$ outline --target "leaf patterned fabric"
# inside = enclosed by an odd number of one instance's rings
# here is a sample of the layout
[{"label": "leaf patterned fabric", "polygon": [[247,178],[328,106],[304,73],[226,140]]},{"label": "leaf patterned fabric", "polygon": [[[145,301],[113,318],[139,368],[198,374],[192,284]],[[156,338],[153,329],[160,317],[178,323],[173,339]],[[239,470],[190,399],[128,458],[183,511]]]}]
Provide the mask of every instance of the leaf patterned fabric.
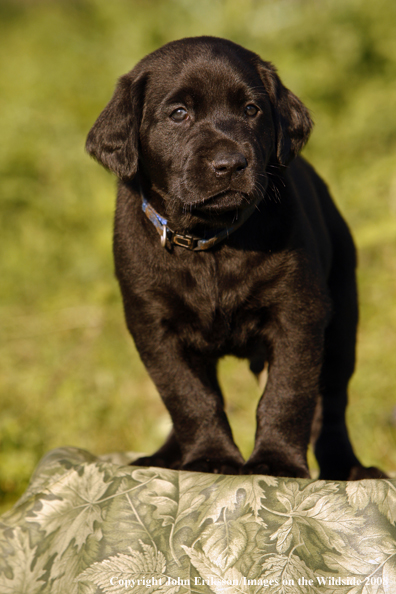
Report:
[{"label": "leaf patterned fabric", "polygon": [[333,594],[396,594],[396,481],[389,479],[342,482],[280,478],[265,476],[228,476],[128,466],[128,456],[97,458],[87,452],[73,448],[62,448],[50,452],[40,463],[25,494],[12,509],[0,518],[0,594],[114,594],[124,592],[159,594]]}]

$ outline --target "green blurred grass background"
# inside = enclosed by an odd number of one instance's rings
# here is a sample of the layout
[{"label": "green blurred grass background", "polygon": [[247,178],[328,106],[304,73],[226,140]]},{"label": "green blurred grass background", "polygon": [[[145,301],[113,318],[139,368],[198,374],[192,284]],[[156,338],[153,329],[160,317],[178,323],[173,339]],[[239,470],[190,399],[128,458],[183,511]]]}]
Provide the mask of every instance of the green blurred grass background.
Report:
[{"label": "green blurred grass background", "polygon": [[[21,494],[37,461],[48,449],[70,444],[98,454],[118,450],[152,451],[161,444],[170,426],[168,416],[137,355],[124,324],[120,296],[113,273],[111,238],[116,180],[84,155],[84,141],[88,130],[112,94],[116,78],[132,68],[138,60],[167,41],[181,37],[208,34],[230,38],[276,63],[283,81],[311,108],[316,127],[305,154],[328,182],[356,237],[360,262],[359,275],[361,314],[358,350],[358,368],[351,387],[349,425],[355,448],[365,464],[377,464],[389,471],[396,470],[396,300],[396,3],[392,0],[361,1],[269,0],[63,0],[0,0],[0,169],[1,173],[0,344],[1,441],[0,490],[3,511]],[[244,362],[226,359],[219,369],[236,438],[244,454],[248,455],[254,439],[254,411],[260,393]]]}]

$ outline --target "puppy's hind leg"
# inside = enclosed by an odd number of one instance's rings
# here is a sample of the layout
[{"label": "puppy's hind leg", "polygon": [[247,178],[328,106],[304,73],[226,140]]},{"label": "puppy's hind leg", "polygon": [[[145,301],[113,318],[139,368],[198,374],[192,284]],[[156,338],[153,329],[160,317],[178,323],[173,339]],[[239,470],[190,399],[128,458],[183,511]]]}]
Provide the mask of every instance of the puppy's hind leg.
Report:
[{"label": "puppy's hind leg", "polygon": [[353,243],[346,226],[342,235],[342,241],[334,255],[334,261],[329,280],[329,285],[333,306],[333,315],[325,334],[325,342],[324,357],[321,378],[322,410],[322,427],[315,445],[315,454],[320,466],[320,478],[332,480],[357,480],[365,478],[383,478],[387,476],[375,467],[366,468],[360,463],[353,450],[348,434],[345,418],[347,402],[347,387],[355,366],[355,351],[358,310],[355,274],[355,255]]}]

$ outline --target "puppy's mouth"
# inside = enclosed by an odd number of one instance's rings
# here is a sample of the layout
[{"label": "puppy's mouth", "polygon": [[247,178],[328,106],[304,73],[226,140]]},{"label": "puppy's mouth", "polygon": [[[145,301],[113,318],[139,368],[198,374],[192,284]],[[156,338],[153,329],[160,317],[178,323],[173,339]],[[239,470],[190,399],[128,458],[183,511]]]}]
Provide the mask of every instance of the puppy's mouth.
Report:
[{"label": "puppy's mouth", "polygon": [[184,204],[183,210],[184,214],[192,218],[188,221],[188,226],[202,226],[212,228],[221,228],[233,225],[239,220],[244,211],[256,204],[257,200],[249,194],[243,192],[232,190],[226,190],[205,198]]},{"label": "puppy's mouth", "polygon": [[225,190],[203,199],[189,203],[190,212],[197,212],[204,214],[226,214],[227,212],[242,209],[249,207],[252,201],[248,194],[239,191],[231,190]]}]

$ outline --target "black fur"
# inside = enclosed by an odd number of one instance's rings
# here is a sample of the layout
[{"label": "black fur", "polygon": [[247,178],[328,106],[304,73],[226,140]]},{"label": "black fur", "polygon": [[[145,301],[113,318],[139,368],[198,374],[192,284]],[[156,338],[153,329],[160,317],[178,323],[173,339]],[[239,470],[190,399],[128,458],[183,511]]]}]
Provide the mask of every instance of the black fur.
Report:
[{"label": "black fur", "polygon": [[[309,477],[306,456],[315,408],[320,394],[323,399],[323,424],[316,448],[322,478],[341,479],[380,476],[380,470],[363,468],[352,451],[345,423],[348,382],[354,370],[357,311],[354,245],[348,229],[322,181],[309,164],[297,155],[309,137],[312,124],[307,108],[281,82],[273,66],[246,49],[223,39],[200,37],[172,42],[143,59],[132,71],[121,78],[112,99],[88,134],[87,151],[120,178],[113,240],[116,271],[123,297],[127,324],[142,359],[172,417],[174,428],[166,443],[155,455],[139,460],[140,464],[213,472],[256,473],[302,477]],[[251,360],[251,369],[258,373],[268,361],[268,380],[257,410],[257,431],[254,451],[246,464],[234,443],[215,370],[220,357],[229,354]],[[158,233],[142,211],[141,188],[151,205],[166,219],[172,231],[203,236],[209,231],[227,229],[251,203],[259,202],[253,215],[236,231],[210,251],[193,252],[182,247],[162,248]]]}]

